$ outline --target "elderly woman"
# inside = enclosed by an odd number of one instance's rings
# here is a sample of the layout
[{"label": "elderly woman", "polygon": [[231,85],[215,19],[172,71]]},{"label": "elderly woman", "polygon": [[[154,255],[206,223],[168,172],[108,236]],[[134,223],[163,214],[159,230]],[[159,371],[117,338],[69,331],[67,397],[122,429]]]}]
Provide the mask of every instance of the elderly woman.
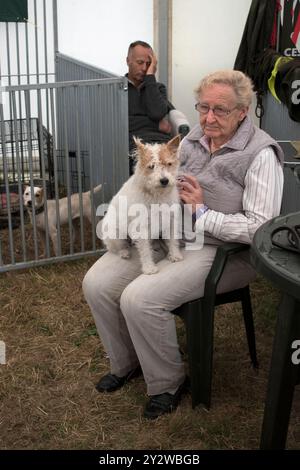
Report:
[{"label": "elderly woman", "polygon": [[[110,372],[100,379],[96,389],[100,392],[114,392],[142,371],[147,387],[149,398],[144,411],[144,417],[152,419],[175,409],[185,389],[186,381],[184,367],[178,347],[174,316],[171,311],[182,304],[202,296],[206,277],[213,261],[218,244],[227,241],[250,243],[257,228],[265,221],[279,214],[283,187],[282,151],[275,141],[263,131],[254,126],[248,114],[253,93],[250,79],[241,72],[229,70],[214,73],[204,78],[196,91],[196,109],[199,113],[199,122],[183,140],[180,151],[181,172],[185,176],[179,183],[180,199],[192,208],[195,231],[205,231],[204,242],[197,247],[197,236],[191,250],[191,242],[182,252],[184,259],[177,263],[169,263],[162,248],[158,242],[154,253],[160,272],[151,276],[142,274],[139,258],[133,246],[130,260],[120,259],[118,255],[107,253],[93,265],[86,275],[83,284],[84,293],[95,320],[98,332],[110,361]],[[240,255],[233,258],[228,264],[221,281],[220,288],[223,292],[245,286],[254,274],[247,259]]]}]

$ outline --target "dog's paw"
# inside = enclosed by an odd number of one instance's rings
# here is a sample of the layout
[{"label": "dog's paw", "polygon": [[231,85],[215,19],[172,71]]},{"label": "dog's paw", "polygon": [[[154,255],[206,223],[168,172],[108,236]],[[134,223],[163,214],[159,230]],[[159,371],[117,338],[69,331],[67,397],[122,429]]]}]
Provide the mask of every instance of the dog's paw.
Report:
[{"label": "dog's paw", "polygon": [[149,275],[157,273],[159,270],[157,266],[155,265],[149,265],[147,266],[143,266],[142,269],[143,273]]},{"label": "dog's paw", "polygon": [[183,260],[183,257],[181,253],[179,252],[177,253],[169,253],[168,255],[168,259],[172,262],[177,262]]},{"label": "dog's paw", "polygon": [[130,257],[130,251],[127,249],[124,249],[120,250],[119,254],[122,259],[129,259]]}]

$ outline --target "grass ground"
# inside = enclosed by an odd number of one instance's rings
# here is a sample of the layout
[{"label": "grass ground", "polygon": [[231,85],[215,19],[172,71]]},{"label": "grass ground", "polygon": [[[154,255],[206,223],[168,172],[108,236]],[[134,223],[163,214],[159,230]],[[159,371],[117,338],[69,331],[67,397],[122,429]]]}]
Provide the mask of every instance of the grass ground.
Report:
[{"label": "grass ground", "polygon": [[[108,362],[96,332],[93,320],[82,294],[81,283],[85,273],[94,260],[86,259],[81,261],[53,265],[36,269],[0,274],[0,339],[6,342],[7,364],[0,366],[0,449],[96,449],[101,450],[122,449],[257,449],[259,442],[276,313],[279,293],[260,277],[251,287],[251,292],[255,317],[258,355],[260,364],[258,373],[251,368],[240,308],[233,305],[218,307],[216,318],[213,392],[211,411],[199,407],[192,411],[190,396],[185,396],[176,412],[149,423],[142,417],[143,407],[147,398],[143,378],[137,378],[112,395],[98,394],[94,386],[100,376],[108,371]],[[300,450],[300,394],[296,391],[289,429],[287,448]],[[184,328],[178,319],[178,328],[181,347],[185,350]]]}]

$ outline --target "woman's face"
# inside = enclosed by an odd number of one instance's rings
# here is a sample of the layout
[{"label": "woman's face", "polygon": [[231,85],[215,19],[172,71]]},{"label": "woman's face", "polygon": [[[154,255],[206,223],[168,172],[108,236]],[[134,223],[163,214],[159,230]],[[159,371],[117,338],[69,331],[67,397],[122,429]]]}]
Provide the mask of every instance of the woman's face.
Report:
[{"label": "woman's face", "polygon": [[226,143],[234,134],[237,129],[239,124],[244,118],[248,112],[248,108],[237,108],[237,98],[234,91],[231,86],[224,84],[214,84],[204,88],[199,96],[199,103],[198,107],[201,127],[205,135],[220,145]]}]

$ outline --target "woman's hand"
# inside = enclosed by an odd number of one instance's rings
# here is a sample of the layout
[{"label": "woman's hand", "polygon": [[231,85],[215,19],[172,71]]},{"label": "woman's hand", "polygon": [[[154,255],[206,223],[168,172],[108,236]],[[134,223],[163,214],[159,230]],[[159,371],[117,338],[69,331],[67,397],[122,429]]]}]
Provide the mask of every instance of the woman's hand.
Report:
[{"label": "woman's hand", "polygon": [[204,204],[203,195],[203,191],[197,180],[194,176],[188,175],[184,175],[182,180],[179,180],[177,184],[178,186],[180,198],[185,204],[192,204],[192,214],[196,211],[198,205]]}]

